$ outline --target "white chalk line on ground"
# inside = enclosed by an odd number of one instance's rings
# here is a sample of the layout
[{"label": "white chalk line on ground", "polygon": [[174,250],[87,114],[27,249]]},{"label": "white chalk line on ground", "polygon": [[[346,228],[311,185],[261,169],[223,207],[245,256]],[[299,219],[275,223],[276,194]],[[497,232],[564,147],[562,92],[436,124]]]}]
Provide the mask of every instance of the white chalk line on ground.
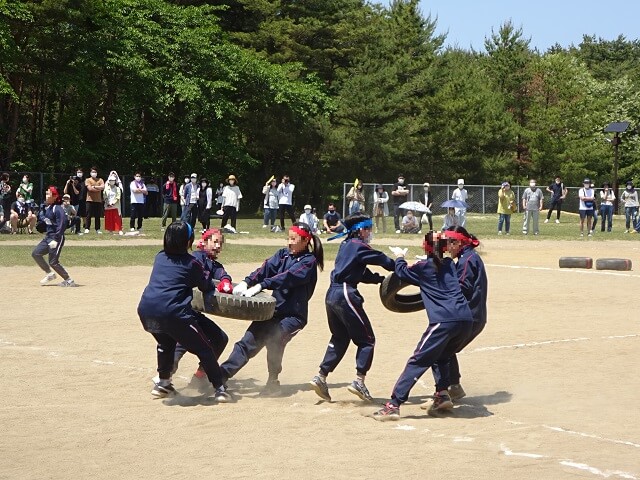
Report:
[{"label": "white chalk line on ground", "polygon": [[575,269],[543,267],[539,267],[519,265],[487,264],[484,266],[496,268],[519,269],[523,269],[545,271],[568,273],[575,273],[593,275],[602,275],[626,277],[636,278],[640,278],[640,274],[633,274],[599,270],[583,269]]},{"label": "white chalk line on ground", "polygon": [[[499,416],[495,416],[506,423],[518,426],[515,430],[532,429],[538,428],[597,441],[635,448],[640,448],[640,444],[625,440],[611,439],[593,434],[581,432],[545,425],[538,425],[512,420]],[[601,470],[583,463],[565,459],[558,462],[565,467],[576,468],[605,478],[616,477],[631,480],[640,480],[637,476],[631,473],[618,470]],[[43,347],[19,345],[15,342],[0,338],[0,346],[26,350],[41,353],[48,357],[87,361],[86,359],[74,354],[63,354],[53,351],[48,351]],[[150,373],[154,371],[150,368],[121,364],[108,360],[93,359],[90,362],[96,365]],[[575,339],[563,339],[554,341],[534,342],[509,346],[485,347],[479,351],[493,350],[505,348],[517,348],[525,346],[547,345],[552,343],[591,340],[587,337]],[[523,457],[532,459],[551,458],[544,455],[524,452],[514,452],[501,443],[500,449],[506,456]],[[471,436],[450,436],[451,441],[455,443],[470,443],[476,440]],[[406,424],[399,424],[393,427],[397,430],[410,431],[417,431],[416,427]],[[601,339],[620,339],[638,337],[640,334],[632,334],[628,335],[604,336]],[[417,382],[428,391],[432,389],[422,379]],[[465,404],[466,407],[479,410],[477,406]],[[448,435],[431,433],[435,436],[444,437]],[[188,378],[180,376],[181,379],[188,380]],[[325,408],[324,411],[333,409]],[[430,432],[429,428],[424,431]]]},{"label": "white chalk line on ground", "polygon": [[[594,338],[588,337],[577,337],[575,338],[561,339],[522,343],[507,345],[480,347],[470,350],[465,350],[460,354],[468,354],[507,349],[513,349],[526,348],[564,343],[581,342],[594,340]],[[618,335],[597,337],[597,339],[609,340],[616,339],[623,339],[640,337],[640,334],[628,334],[626,335]]]}]

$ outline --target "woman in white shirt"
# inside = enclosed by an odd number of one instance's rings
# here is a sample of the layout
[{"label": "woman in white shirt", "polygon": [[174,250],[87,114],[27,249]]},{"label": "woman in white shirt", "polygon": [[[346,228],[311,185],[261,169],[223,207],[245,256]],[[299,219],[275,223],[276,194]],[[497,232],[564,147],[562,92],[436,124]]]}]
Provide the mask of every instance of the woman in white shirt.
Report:
[{"label": "woman in white shirt", "polygon": [[236,227],[236,222],[237,214],[242,196],[240,189],[236,184],[237,180],[234,175],[229,175],[227,181],[228,185],[225,186],[222,193],[223,201],[222,205],[223,213],[221,224],[221,228],[224,228],[229,220],[231,226],[235,231]]},{"label": "woman in white shirt", "polygon": [[612,222],[613,208],[614,202],[616,198],[615,194],[613,190],[608,183],[604,183],[602,189],[600,193],[601,203],[600,207],[601,217],[601,232],[605,232],[605,223],[607,223],[607,231],[611,233],[612,227]]},{"label": "woman in white shirt", "polygon": [[629,181],[626,184],[626,190],[622,193],[621,198],[624,202],[625,212],[625,224],[626,228],[625,233],[629,233],[630,225],[635,226],[637,218],[639,205],[638,194],[634,187],[633,182]]},{"label": "woman in white shirt", "polygon": [[147,188],[143,180],[140,172],[135,172],[134,179],[130,184],[130,200],[131,208],[130,227],[130,231],[135,231],[136,222],[137,220],[137,231],[142,229],[145,198],[148,194]]},{"label": "woman in white shirt", "polygon": [[279,207],[280,225],[282,231],[285,227],[284,223],[285,211],[291,220],[292,224],[296,222],[293,207],[293,192],[296,186],[290,182],[289,176],[285,175],[282,179],[281,184],[277,186]]}]

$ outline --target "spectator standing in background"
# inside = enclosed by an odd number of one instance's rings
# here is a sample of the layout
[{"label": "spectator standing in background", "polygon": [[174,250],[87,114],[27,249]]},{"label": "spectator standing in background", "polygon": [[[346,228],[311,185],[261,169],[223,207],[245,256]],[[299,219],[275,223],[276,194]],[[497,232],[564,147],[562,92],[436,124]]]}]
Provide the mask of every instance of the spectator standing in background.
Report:
[{"label": "spectator standing in background", "polygon": [[400,226],[400,220],[404,213],[402,209],[399,208],[400,204],[404,203],[408,199],[409,189],[405,185],[405,179],[403,174],[399,174],[397,181],[394,185],[391,194],[393,198],[394,218],[394,226],[397,233],[401,233]]},{"label": "spectator standing in background", "polygon": [[498,229],[498,235],[502,235],[502,228],[504,223],[506,235],[510,235],[510,224],[511,216],[517,209],[514,193],[508,181],[503,182],[499,191],[498,192],[498,208],[497,213],[499,214]]},{"label": "spectator standing in background", "polygon": [[638,194],[634,187],[633,181],[628,181],[626,184],[626,190],[622,193],[621,198],[624,202],[625,210],[625,233],[629,233],[630,228],[636,224],[637,220],[639,203],[638,198]]},{"label": "spectator standing in background", "polygon": [[293,206],[293,193],[295,189],[295,185],[291,183],[288,175],[284,175],[281,182],[277,189],[278,194],[280,225],[281,230],[285,230],[284,218],[285,220],[285,213],[291,220],[292,224],[296,222]]},{"label": "spectator standing in background", "polygon": [[149,179],[146,185],[147,190],[148,194],[145,200],[144,214],[144,218],[155,217],[159,216],[158,210],[160,197],[160,190],[154,178],[153,177]]},{"label": "spectator standing in background", "polygon": [[198,188],[197,181],[198,178],[196,173],[192,173],[189,182],[184,185],[183,193],[184,205],[181,220],[190,224],[193,229],[196,223],[197,215]]},{"label": "spectator standing in background", "polygon": [[2,173],[0,176],[0,203],[2,206],[4,211],[9,211],[11,203],[10,196],[12,188],[9,182],[10,178],[8,173]]},{"label": "spectator standing in background", "polygon": [[210,217],[213,200],[213,191],[207,178],[203,177],[200,181],[200,187],[198,193],[198,209],[200,222],[202,226],[202,234],[210,228]]},{"label": "spectator standing in background", "polygon": [[216,204],[217,210],[218,211],[222,210],[222,206],[223,200],[222,193],[224,189],[224,183],[220,182],[218,187],[215,192],[217,205]]},{"label": "spectator standing in background", "polygon": [[267,228],[270,224],[272,232],[279,231],[279,227],[276,227],[275,223],[279,207],[278,198],[277,182],[274,176],[263,186],[262,193],[264,196],[263,204],[264,214],[264,222],[262,228]]},{"label": "spectator standing in background", "polygon": [[592,236],[592,227],[593,213],[595,209],[595,192],[593,188],[591,188],[591,181],[587,177],[583,182],[583,187],[579,191],[579,195],[580,203],[579,207],[580,223],[580,236],[584,237],[584,222],[586,217],[587,225],[588,236]]},{"label": "spectator standing in background", "polygon": [[[221,228],[224,228],[230,219],[230,221],[233,233],[235,233],[236,227],[237,212],[239,211],[240,201],[243,197],[241,192],[237,184],[237,178],[233,175],[229,175],[227,180],[228,184],[223,188],[223,216],[221,222]],[[230,229],[226,228],[228,232]]]},{"label": "spectator standing in background", "polygon": [[[458,179],[457,188],[453,191],[451,199],[467,203],[468,193],[464,186],[464,179]],[[466,223],[466,208],[456,208],[455,211],[456,214],[459,218],[461,227],[465,227]]]},{"label": "spectator standing in background", "polygon": [[190,179],[189,175],[185,175],[183,184],[180,185],[179,191],[179,195],[181,211],[180,213],[181,215],[181,221],[186,221],[184,217],[185,207],[185,203],[184,190],[186,186],[190,183]]},{"label": "spectator standing in background", "polygon": [[539,235],[539,213],[543,208],[543,202],[544,196],[542,190],[536,186],[536,179],[530,179],[529,187],[523,192],[522,201],[522,206],[525,214],[523,224],[523,234],[527,235],[532,226],[534,235]]},{"label": "spectator standing in background", "polygon": [[419,197],[418,201],[426,206],[428,211],[423,214],[421,221],[422,225],[423,224],[429,223],[429,231],[433,231],[432,210],[431,212],[433,202],[432,195],[430,191],[430,185],[427,181],[423,185],[423,193]]},{"label": "spectator standing in background", "polygon": [[136,220],[137,222],[137,231],[142,229],[145,200],[145,198],[148,194],[148,190],[143,180],[140,172],[135,172],[134,179],[130,184],[130,207],[131,211],[130,224],[130,231],[132,232],[136,230]]},{"label": "spectator standing in background", "polygon": [[375,233],[379,233],[379,223],[382,219],[382,232],[386,234],[386,218],[389,214],[388,205],[389,196],[382,185],[377,185],[373,197],[373,210],[372,214],[375,219]]},{"label": "spectator standing in background", "polygon": [[173,172],[169,172],[167,180],[163,186],[162,191],[164,203],[161,227],[163,231],[166,227],[166,222],[168,217],[171,215],[172,223],[176,221],[177,215],[178,200],[179,194],[177,184],[175,180],[175,175]]},{"label": "spectator standing in background", "polygon": [[114,234],[123,235],[122,226],[121,202],[123,193],[116,171],[112,171],[109,176],[103,192],[105,212],[105,230],[106,230]]},{"label": "spectator standing in background", "polygon": [[544,223],[548,223],[555,207],[557,210],[557,214],[556,218],[555,223],[560,224],[560,219],[562,202],[566,197],[568,190],[562,182],[560,177],[556,176],[553,183],[546,188],[546,191],[552,194],[551,197],[551,203]]},{"label": "spectator standing in background", "polygon": [[70,176],[65,185],[64,190],[64,195],[69,195],[69,204],[74,207],[74,209],[79,219],[79,202],[81,191],[81,179],[77,176]]},{"label": "spectator standing in background", "polygon": [[605,182],[602,189],[600,193],[601,203],[600,207],[601,217],[601,232],[605,232],[605,222],[607,225],[607,232],[611,232],[612,228],[612,219],[614,204],[616,197],[613,189],[609,187],[609,183]]},{"label": "spectator standing in background", "polygon": [[365,197],[363,191],[363,184],[358,179],[356,181],[347,194],[346,198],[349,200],[349,215],[364,212],[365,208]]},{"label": "spectator standing in background", "polygon": [[91,223],[92,217],[95,221],[95,229],[97,234],[102,234],[100,229],[101,225],[102,209],[103,204],[102,193],[105,187],[104,180],[98,177],[97,167],[92,167],[90,173],[90,178],[87,178],[85,182],[86,190],[86,209],[87,213],[85,221],[85,234],[89,234],[91,227]]}]

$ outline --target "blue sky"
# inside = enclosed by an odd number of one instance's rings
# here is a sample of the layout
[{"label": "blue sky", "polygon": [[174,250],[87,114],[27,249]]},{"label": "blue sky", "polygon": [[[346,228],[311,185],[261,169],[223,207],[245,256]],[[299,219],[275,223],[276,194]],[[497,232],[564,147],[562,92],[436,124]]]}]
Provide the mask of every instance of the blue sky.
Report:
[{"label": "blue sky", "polygon": [[529,0],[525,1],[515,0],[421,0],[421,8],[424,15],[431,14],[432,18],[437,17],[437,33],[448,33],[446,45],[454,45],[467,50],[472,46],[475,50],[484,51],[484,38],[490,36],[492,27],[496,32],[502,23],[510,18],[516,27],[522,27],[525,38],[531,38],[530,46],[543,52],[557,42],[565,48],[571,44],[577,45],[581,42],[583,34],[595,35],[611,41],[622,34],[629,40],[640,39],[640,2],[636,0],[628,0],[624,2],[607,2],[603,0]]}]

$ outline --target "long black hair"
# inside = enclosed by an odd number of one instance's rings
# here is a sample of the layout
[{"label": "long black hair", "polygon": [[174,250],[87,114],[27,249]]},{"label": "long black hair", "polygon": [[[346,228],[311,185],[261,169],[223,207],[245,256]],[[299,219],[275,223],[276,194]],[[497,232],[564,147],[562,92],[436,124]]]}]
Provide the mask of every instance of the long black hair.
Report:
[{"label": "long black hair", "polygon": [[304,222],[294,222],[292,225],[304,231],[310,235],[313,243],[313,248],[311,252],[314,256],[318,265],[319,270],[323,272],[324,264],[324,257],[323,246],[321,241],[318,235],[314,234],[311,230],[310,226]]},{"label": "long black hair", "polygon": [[164,252],[169,255],[177,255],[186,254],[194,241],[194,232],[192,227],[189,223],[178,221],[170,224],[165,232],[163,242],[164,248]]}]

